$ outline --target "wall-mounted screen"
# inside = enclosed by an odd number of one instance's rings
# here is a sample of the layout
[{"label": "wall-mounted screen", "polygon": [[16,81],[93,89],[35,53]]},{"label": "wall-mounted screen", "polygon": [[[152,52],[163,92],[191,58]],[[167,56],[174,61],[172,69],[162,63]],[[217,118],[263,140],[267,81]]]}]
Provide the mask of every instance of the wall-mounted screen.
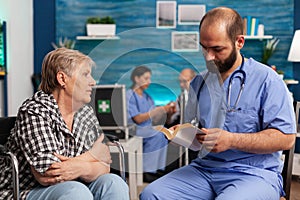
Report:
[{"label": "wall-mounted screen", "polygon": [[0,19],[0,117],[3,116],[7,116],[7,86],[6,72],[6,66],[7,68],[6,61],[6,22]]},{"label": "wall-mounted screen", "polygon": [[5,46],[4,41],[5,43],[4,38],[4,34],[5,22],[4,22],[0,20],[0,75],[5,75],[1,73],[5,72],[4,71],[5,61],[5,53],[4,44]]}]

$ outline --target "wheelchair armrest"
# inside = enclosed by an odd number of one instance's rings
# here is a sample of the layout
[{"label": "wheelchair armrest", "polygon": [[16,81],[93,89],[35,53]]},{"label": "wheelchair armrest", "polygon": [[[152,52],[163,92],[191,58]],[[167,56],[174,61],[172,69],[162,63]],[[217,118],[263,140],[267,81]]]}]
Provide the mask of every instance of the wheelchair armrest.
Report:
[{"label": "wheelchair armrest", "polygon": [[119,152],[120,171],[120,174],[123,180],[126,182],[125,167],[125,166],[124,149],[117,136],[109,134],[105,134],[105,135],[108,139],[109,140],[106,144],[109,146],[116,146],[118,148]]},{"label": "wheelchair armrest", "polygon": [[0,145],[0,157],[8,157],[11,162],[12,169],[13,185],[13,199],[19,199],[19,176],[18,161],[15,155],[7,150],[3,145]]},{"label": "wheelchair armrest", "polygon": [[2,145],[0,145],[0,156],[3,157],[7,156],[7,152],[6,148]]},{"label": "wheelchair armrest", "polygon": [[109,134],[106,134],[104,135],[108,138],[110,142],[115,143],[113,142],[119,141],[119,138],[117,136]]}]

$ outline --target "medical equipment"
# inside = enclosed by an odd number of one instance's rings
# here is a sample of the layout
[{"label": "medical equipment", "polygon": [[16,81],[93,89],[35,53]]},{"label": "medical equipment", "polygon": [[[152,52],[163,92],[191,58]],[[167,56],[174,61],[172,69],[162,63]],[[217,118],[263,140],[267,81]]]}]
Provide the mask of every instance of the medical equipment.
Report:
[{"label": "medical equipment", "polygon": [[[227,110],[228,112],[232,112],[237,110],[237,106],[240,100],[241,95],[244,89],[246,77],[246,74],[244,70],[243,71],[244,63],[244,57],[242,54],[242,63],[240,69],[237,70],[232,73],[229,79],[229,84],[227,94]],[[240,78],[240,83],[241,81],[239,93],[233,106],[231,106],[231,92],[232,82],[235,77],[236,79],[236,77]],[[204,77],[200,87],[197,94],[197,99],[199,100],[200,95],[199,97],[201,91],[208,76],[209,72],[207,72]],[[241,74],[241,76],[236,76],[237,74]]]}]

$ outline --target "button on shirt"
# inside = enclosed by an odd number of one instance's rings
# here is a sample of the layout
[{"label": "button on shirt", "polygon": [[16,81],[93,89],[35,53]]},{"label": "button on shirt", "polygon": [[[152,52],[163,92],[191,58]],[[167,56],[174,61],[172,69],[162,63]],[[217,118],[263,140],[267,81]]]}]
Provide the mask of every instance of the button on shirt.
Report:
[{"label": "button on shirt", "polygon": [[[30,166],[33,166],[38,172],[43,173],[49,168],[52,163],[61,161],[53,155],[54,152],[69,157],[75,157],[89,150],[94,142],[100,136],[100,127],[92,108],[86,105],[77,112],[74,117],[72,132],[68,129],[61,115],[56,101],[52,95],[45,94],[43,91],[39,91],[32,97],[26,100],[22,105],[19,110],[16,123],[6,144],[6,148],[17,156],[19,163],[19,177],[21,197],[25,199],[28,192],[39,184],[31,173]],[[12,178],[9,160],[1,160],[0,169],[1,167],[0,184],[0,199],[8,199],[12,198]]]}]

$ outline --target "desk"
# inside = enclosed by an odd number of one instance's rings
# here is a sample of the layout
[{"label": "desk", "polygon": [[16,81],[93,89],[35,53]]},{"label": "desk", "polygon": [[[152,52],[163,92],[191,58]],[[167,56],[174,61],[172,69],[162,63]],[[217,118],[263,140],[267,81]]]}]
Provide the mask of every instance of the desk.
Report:
[{"label": "desk", "polygon": [[[128,179],[130,195],[130,199],[133,200],[138,199],[138,194],[137,187],[142,185],[143,183],[143,147],[142,138],[140,137],[135,136],[125,140],[120,140],[120,142],[124,148],[124,152],[128,154],[128,168],[126,168],[126,172],[127,171],[129,175]],[[110,150],[112,153],[117,152],[119,152],[117,148],[117,147],[110,146]]]}]

